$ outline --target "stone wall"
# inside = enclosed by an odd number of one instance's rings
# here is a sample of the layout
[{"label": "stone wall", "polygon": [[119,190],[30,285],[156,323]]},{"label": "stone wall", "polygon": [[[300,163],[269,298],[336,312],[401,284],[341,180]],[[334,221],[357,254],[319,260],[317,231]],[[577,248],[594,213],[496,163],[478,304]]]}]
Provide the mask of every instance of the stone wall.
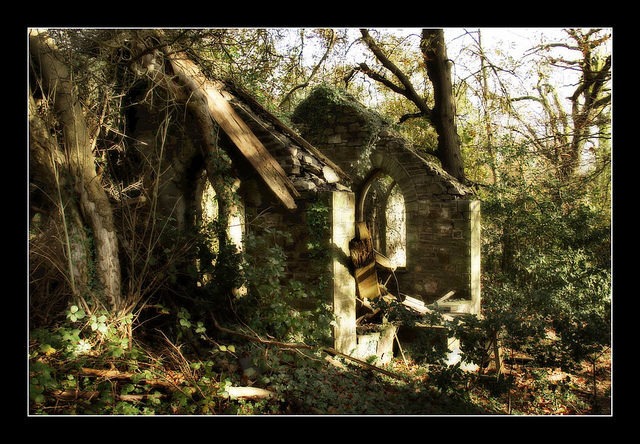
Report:
[{"label": "stone wall", "polygon": [[456,293],[452,299],[467,301],[457,305],[456,309],[475,312],[479,309],[479,226],[480,208],[471,191],[435,164],[420,156],[407,141],[394,132],[393,127],[372,111],[366,109],[346,93],[322,87],[315,90],[295,111],[292,118],[302,136],[340,167],[353,181],[352,188],[356,193],[356,209],[366,193],[366,186],[380,170],[396,181],[404,197],[406,213],[406,268],[397,270],[400,292],[421,298],[428,304],[452,290]]},{"label": "stone wall", "polygon": [[341,191],[308,192],[301,193],[301,198],[296,200],[297,210],[290,211],[276,207],[246,207],[246,220],[257,220],[256,226],[248,225],[248,230],[254,229],[261,233],[266,228],[277,230],[288,234],[289,240],[280,239],[280,245],[286,255],[286,279],[301,282],[306,286],[308,295],[314,295],[321,300],[311,298],[301,301],[298,308],[313,310],[318,302],[332,304],[335,317],[334,335],[334,348],[345,353],[351,352],[356,346],[355,312],[356,308],[355,291],[355,282],[352,275],[348,243],[355,235],[355,199],[353,193]]}]

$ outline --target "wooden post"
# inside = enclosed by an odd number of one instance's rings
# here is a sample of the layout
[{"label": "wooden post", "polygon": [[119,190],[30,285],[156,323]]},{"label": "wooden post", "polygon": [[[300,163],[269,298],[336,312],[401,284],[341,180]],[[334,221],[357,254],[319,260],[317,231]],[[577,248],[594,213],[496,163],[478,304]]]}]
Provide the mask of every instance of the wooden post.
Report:
[{"label": "wooden post", "polygon": [[363,300],[370,299],[374,299],[380,296],[380,290],[378,284],[378,279],[375,267],[376,263],[371,237],[365,223],[359,221],[356,225],[357,230],[356,237],[349,244],[351,257],[355,267],[355,273],[356,283],[359,295]]}]

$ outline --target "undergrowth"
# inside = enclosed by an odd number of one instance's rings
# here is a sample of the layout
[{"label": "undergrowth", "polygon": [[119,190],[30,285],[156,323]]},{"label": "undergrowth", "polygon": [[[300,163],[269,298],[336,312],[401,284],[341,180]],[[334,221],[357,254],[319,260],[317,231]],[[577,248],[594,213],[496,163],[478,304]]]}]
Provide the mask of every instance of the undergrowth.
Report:
[{"label": "undergrowth", "polygon": [[[31,334],[29,352],[29,413],[33,415],[491,415],[521,414],[548,415],[592,413],[587,380],[575,375],[563,374],[558,378],[558,370],[514,365],[501,377],[479,377],[477,373],[462,372],[458,367],[432,366],[397,357],[385,368],[400,376],[394,378],[316,349],[298,349],[260,343],[209,329],[205,322],[193,320],[185,311],[176,319],[176,331],[189,332],[202,344],[199,353],[189,346],[186,333],[181,341],[171,340],[159,330],[145,342],[123,340],[101,317],[87,319],[71,306],[66,320],[54,328],[34,330]],[[232,398],[233,387],[261,388],[271,395],[263,399]]]}]

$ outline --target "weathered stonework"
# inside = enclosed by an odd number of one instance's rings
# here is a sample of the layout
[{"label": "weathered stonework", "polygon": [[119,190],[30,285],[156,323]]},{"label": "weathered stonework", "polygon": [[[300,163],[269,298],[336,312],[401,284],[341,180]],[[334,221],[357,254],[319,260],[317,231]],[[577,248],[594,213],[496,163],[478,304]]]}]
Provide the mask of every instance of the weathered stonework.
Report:
[{"label": "weathered stonework", "polygon": [[[289,240],[281,240],[286,259],[286,278],[304,283],[309,288],[322,289],[314,293],[322,300],[300,301],[301,307],[311,309],[319,302],[332,304],[334,312],[334,347],[339,351],[367,358],[373,349],[382,362],[388,362],[393,351],[393,337],[383,333],[360,335],[356,329],[356,291],[348,242],[354,238],[356,221],[364,217],[367,192],[382,172],[393,180],[384,190],[382,214],[394,186],[399,189],[404,201],[404,214],[402,220],[406,227],[404,251],[407,264],[396,270],[398,288],[402,294],[414,296],[430,303],[453,289],[455,296],[441,305],[459,312],[480,313],[480,206],[470,191],[436,165],[426,160],[381,117],[359,104],[346,94],[322,88],[313,92],[298,108],[292,117],[301,134],[295,133],[249,97],[229,86],[228,102],[280,166],[299,194],[295,210],[287,210],[223,132],[218,135],[218,147],[228,155],[231,168],[228,172],[239,185],[237,192],[244,213],[234,222],[234,241],[238,243],[243,232],[272,228],[288,234]],[[193,123],[171,129],[166,140],[157,140],[157,129],[162,123],[159,115],[145,115],[141,108],[135,138],[144,157],[150,159],[162,149],[166,160],[159,195],[162,209],[176,219],[179,227],[196,227],[199,216],[203,214],[202,201],[206,180],[200,139]],[[311,233],[308,221],[317,204],[326,209],[326,231]],[[375,248],[385,248],[386,240],[379,238]],[[382,224],[374,232],[383,233],[387,226]],[[320,248],[312,251],[310,244],[320,242]],[[327,254],[318,256],[318,250]]]},{"label": "weathered stonework", "polygon": [[471,191],[435,164],[426,160],[405,140],[394,132],[392,126],[371,111],[364,108],[346,93],[322,87],[315,90],[298,108],[292,118],[302,136],[333,161],[352,178],[352,188],[356,194],[356,213],[364,201],[370,183],[382,171],[397,183],[404,198],[406,217],[406,267],[396,271],[400,292],[420,298],[429,304],[453,289],[455,295],[448,304],[456,310],[478,313],[480,308],[479,261],[480,206]]}]

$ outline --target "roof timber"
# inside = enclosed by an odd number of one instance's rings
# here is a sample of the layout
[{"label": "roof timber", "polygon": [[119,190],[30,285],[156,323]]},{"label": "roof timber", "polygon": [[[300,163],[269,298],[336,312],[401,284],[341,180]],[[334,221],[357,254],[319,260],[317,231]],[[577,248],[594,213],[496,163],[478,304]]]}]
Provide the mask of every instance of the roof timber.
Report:
[{"label": "roof timber", "polygon": [[212,118],[216,121],[262,178],[266,184],[287,209],[291,210],[297,208],[294,198],[300,195],[280,165],[267,150],[262,143],[233,108],[223,93],[224,84],[219,81],[211,81],[205,77],[195,63],[182,53],[174,53],[169,55],[174,72],[179,72],[185,77],[196,96],[203,96],[208,110]]},{"label": "roof timber", "polygon": [[333,169],[340,177],[348,182],[352,182],[352,178],[343,171],[339,166],[326,156],[318,149],[307,141],[274,115],[267,110],[249,94],[244,91],[235,84],[229,81],[223,81],[227,99],[231,101],[234,97],[245,103],[255,112],[257,112],[270,123],[273,125],[285,135],[289,137],[298,144],[307,150],[318,159]]}]

